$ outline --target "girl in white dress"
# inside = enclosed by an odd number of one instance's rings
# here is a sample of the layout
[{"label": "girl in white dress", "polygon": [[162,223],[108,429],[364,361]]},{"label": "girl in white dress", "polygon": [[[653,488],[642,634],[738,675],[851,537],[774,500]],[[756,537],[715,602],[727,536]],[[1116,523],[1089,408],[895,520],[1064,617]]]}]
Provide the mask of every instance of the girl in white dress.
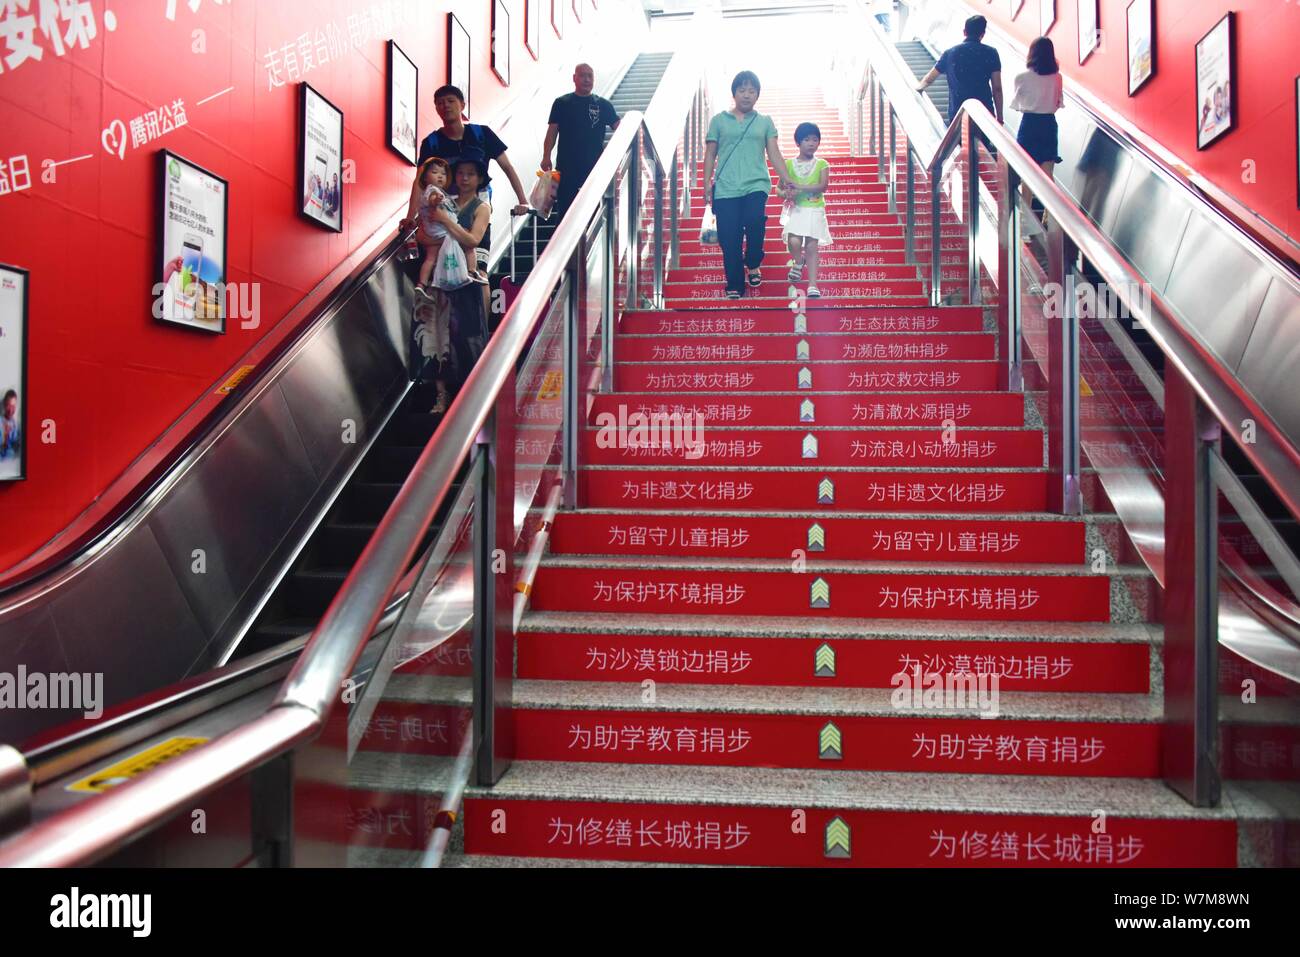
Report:
[{"label": "girl in white dress", "polygon": [[786,160],[786,177],[789,184],[784,194],[787,201],[782,213],[783,238],[787,243],[791,258],[788,278],[791,283],[801,281],[805,265],[808,273],[807,297],[813,298],[821,297],[817,284],[820,246],[830,246],[832,241],[828,226],[824,196],[829,180],[829,163],[814,156],[820,144],[820,130],[815,124],[806,122],[796,127],[795,140],[799,150],[799,156]]}]

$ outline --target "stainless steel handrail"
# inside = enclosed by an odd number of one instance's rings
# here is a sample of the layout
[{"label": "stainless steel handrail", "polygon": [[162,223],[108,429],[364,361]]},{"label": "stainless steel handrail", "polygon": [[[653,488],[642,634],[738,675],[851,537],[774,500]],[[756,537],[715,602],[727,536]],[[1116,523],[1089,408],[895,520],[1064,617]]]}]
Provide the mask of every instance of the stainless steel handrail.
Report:
[{"label": "stainless steel handrail", "polygon": [[[461,390],[310,639],[266,713],[143,776],[49,818],[0,845],[0,866],[71,866],[101,859],[150,831],[195,800],[319,734],[386,605],[396,582],[404,575],[428,526],[451,488],[460,465],[471,454],[491,416],[497,399],[512,378],[534,327],[548,310],[553,292],[565,278],[570,259],[582,243],[590,220],[607,203],[606,194],[644,128],[644,115],[634,111],[626,114]],[[677,85],[662,92],[682,107],[679,114],[697,126],[699,85],[678,74]]]}]

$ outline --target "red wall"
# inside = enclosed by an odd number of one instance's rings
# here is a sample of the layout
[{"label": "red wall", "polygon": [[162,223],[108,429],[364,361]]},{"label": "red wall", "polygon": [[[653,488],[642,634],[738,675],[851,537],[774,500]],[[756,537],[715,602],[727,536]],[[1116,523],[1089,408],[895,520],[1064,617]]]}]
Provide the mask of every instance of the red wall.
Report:
[{"label": "red wall", "polygon": [[[1099,23],[1104,44],[1081,67],[1078,62],[1077,0],[1057,0],[1057,20],[1047,34],[1054,42],[1063,72],[1180,158],[1182,162],[1300,243],[1300,214],[1297,210],[1297,143],[1295,83],[1300,70],[1300,4],[1291,0],[1155,0],[1156,75],[1132,97],[1128,96],[1126,52],[1126,0],[1099,0]],[[1237,127],[1201,152],[1196,147],[1195,43],[1228,11],[1236,12]],[[1014,22],[1009,19],[1010,0],[967,0],[958,4],[983,15],[1025,46],[1039,34],[1039,0],[1026,0]],[[1012,77],[1024,66],[1004,63],[1004,87],[1009,103]],[[1243,182],[1243,162],[1253,159],[1255,183]]]},{"label": "red wall", "polygon": [[[0,486],[0,570],[16,563],[65,527],[316,283],[395,213],[408,197],[413,169],[386,147],[386,41],[392,36],[420,68],[420,136],[437,126],[431,92],[446,79],[446,13],[451,7],[472,37],[472,117],[491,118],[519,93],[535,86],[588,37],[625,19],[630,0],[566,0],[562,41],[550,26],[550,0],[542,0],[541,63],[524,48],[524,0],[510,0],[512,84],[506,89],[488,67],[491,1],[444,3],[422,0],[205,0],[193,11],[188,0],[176,0],[174,22],[164,17],[169,0],[92,0],[98,35],[87,46],[57,55],[52,39],[37,32],[44,56],[0,71],[0,161],[26,154],[33,172],[31,189],[0,197],[0,260],[30,269],[29,367],[27,385],[28,479]],[[232,318],[223,337],[166,325],[151,318],[155,232],[156,151],[171,150],[230,180],[228,281],[261,283],[260,328],[245,330]],[[297,84],[270,89],[265,54],[333,22],[350,43],[349,19],[389,8],[397,19],[338,57],[301,75],[345,113],[344,157],[356,162],[356,182],[345,187],[344,231],[336,235],[296,216]],[[124,161],[101,146],[101,131],[115,119],[124,121],[182,98],[190,124],[125,154]],[[54,184],[40,181],[41,162],[87,155],[92,158],[57,168]],[[40,442],[43,421],[55,422],[56,442]],[[197,102],[229,87],[234,91],[203,105]],[[116,17],[115,30],[106,29],[106,8]],[[196,53],[200,30],[207,50]]]}]

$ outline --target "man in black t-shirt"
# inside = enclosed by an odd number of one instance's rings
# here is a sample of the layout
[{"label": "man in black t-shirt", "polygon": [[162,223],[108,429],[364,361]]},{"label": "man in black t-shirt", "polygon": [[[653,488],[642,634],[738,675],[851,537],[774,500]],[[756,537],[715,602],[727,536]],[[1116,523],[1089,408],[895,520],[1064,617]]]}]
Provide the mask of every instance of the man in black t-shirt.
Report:
[{"label": "man in black t-shirt", "polygon": [[559,152],[556,166],[561,177],[554,211],[562,215],[567,210],[596,163],[604,147],[606,128],[617,128],[619,118],[612,104],[604,98],[592,93],[594,86],[594,71],[588,64],[578,64],[573,76],[574,92],[557,98],[552,105],[543,150],[542,169],[548,171],[552,168],[551,154],[558,134]]},{"label": "man in black t-shirt", "polygon": [[948,121],[952,122],[965,99],[976,99],[992,112],[999,122],[1003,122],[1003,99],[1000,58],[996,49],[981,42],[987,27],[986,17],[976,15],[969,18],[964,25],[965,41],[950,48],[943,53],[933,69],[922,80],[916,89],[924,90],[942,74],[947,78],[949,90]]}]

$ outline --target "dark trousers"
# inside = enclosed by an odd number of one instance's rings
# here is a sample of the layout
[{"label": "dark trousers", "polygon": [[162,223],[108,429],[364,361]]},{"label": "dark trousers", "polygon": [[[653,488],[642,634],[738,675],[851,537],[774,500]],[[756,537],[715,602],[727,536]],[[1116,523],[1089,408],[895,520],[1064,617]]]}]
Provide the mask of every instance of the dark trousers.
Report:
[{"label": "dark trousers", "polygon": [[572,167],[559,168],[560,180],[552,215],[561,216],[569,210],[578,192],[590,175],[592,168],[578,166]]},{"label": "dark trousers", "polygon": [[721,247],[728,291],[736,291],[743,295],[746,289],[745,270],[758,268],[762,264],[766,213],[767,192],[756,191],[741,197],[713,200],[713,208],[717,221],[719,243]]}]

